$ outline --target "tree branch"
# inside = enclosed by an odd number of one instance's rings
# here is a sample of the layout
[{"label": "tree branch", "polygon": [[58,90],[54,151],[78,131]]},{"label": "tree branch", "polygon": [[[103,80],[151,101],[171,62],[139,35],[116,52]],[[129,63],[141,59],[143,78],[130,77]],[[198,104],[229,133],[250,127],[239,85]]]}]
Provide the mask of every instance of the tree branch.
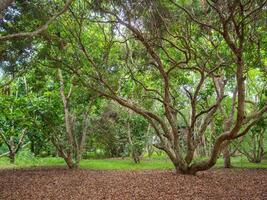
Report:
[{"label": "tree branch", "polygon": [[67,11],[71,4],[74,0],[68,0],[62,10],[60,11],[48,20],[45,24],[38,28],[34,31],[30,32],[21,32],[7,35],[3,36],[0,36],[0,41],[4,41],[12,39],[25,38],[31,38],[38,35],[47,29],[52,22],[54,21],[61,15],[65,12]]}]

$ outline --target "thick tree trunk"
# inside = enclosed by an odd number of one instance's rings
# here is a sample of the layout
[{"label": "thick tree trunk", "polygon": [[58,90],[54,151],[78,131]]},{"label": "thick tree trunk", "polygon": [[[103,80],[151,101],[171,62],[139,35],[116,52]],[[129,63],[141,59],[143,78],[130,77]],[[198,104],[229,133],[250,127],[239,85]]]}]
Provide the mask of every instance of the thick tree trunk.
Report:
[{"label": "thick tree trunk", "polygon": [[190,175],[196,175],[197,171],[192,168],[188,167],[184,168],[186,169],[182,169],[178,166],[175,166],[176,172],[177,174]]},{"label": "thick tree trunk", "polygon": [[69,169],[74,169],[78,168],[78,167],[77,163],[74,163],[71,157],[67,158],[66,157],[65,161]]}]

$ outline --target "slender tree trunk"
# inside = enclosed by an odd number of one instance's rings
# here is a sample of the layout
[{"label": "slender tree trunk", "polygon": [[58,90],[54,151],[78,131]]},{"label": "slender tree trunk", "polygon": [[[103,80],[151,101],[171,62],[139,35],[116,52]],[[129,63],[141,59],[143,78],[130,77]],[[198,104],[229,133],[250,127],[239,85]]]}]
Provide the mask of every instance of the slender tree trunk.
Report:
[{"label": "slender tree trunk", "polygon": [[132,157],[135,163],[138,163],[137,154],[136,156],[134,145],[132,140],[131,135],[130,123],[128,121],[127,124],[127,130],[128,128],[127,133],[128,139],[130,147],[130,154]]},{"label": "slender tree trunk", "polygon": [[10,163],[13,164],[15,163],[15,153],[13,152],[9,152],[9,155]]},{"label": "slender tree trunk", "polygon": [[65,160],[69,168],[73,168],[74,164],[72,159],[73,157],[74,149],[76,146],[74,139],[72,125],[73,125],[72,122],[71,116],[69,110],[69,99],[72,93],[72,85],[69,90],[68,95],[65,95],[65,91],[64,81],[61,69],[58,69],[58,75],[60,83],[60,90],[61,98],[63,103],[64,109],[64,113],[65,129],[67,138],[68,146],[67,150],[66,151],[67,157]]},{"label": "slender tree trunk", "polygon": [[84,147],[88,131],[89,121],[88,117],[88,113],[86,111],[84,114],[83,121],[83,125],[81,138],[79,142],[78,141],[77,153],[76,164],[78,168],[79,166],[81,158],[82,160],[82,155],[84,151]]},{"label": "slender tree trunk", "polygon": [[31,140],[31,143],[30,148],[32,153],[35,154],[35,147],[34,140],[35,139]]},{"label": "slender tree trunk", "polygon": [[223,151],[224,164],[224,168],[231,168],[232,167],[231,162],[231,156],[229,150],[229,146],[226,146],[224,150]]}]

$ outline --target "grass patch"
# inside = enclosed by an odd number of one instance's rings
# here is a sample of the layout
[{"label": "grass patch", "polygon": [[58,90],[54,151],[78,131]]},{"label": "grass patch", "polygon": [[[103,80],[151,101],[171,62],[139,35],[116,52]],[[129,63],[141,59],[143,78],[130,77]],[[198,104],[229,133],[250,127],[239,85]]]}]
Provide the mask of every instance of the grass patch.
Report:
[{"label": "grass patch", "polygon": [[[253,168],[257,169],[258,168],[267,169],[267,159],[261,161],[263,162],[259,163],[252,163],[248,161],[246,157],[240,156],[236,157],[231,158],[231,162],[234,167],[241,168]],[[223,167],[223,159],[221,158],[217,160],[216,166],[221,167]]]},{"label": "grass patch", "polygon": [[172,169],[173,167],[172,163],[169,160],[165,159],[147,159],[143,160],[140,164],[135,164],[132,160],[127,158],[128,159],[111,159],[91,160],[82,160],[81,163],[81,168],[93,169],[112,170],[137,170],[156,169]]},{"label": "grass patch", "polygon": [[[120,159],[121,158],[115,159],[98,159],[82,160],[80,164],[81,168],[86,169],[112,170],[138,170],[161,169],[161,170],[168,169],[173,169],[173,165],[168,158],[160,157],[155,157],[151,158],[144,158],[140,164],[135,164],[130,158]],[[46,158],[30,157],[32,158],[26,157],[18,156],[14,164],[10,164],[8,158],[0,158],[0,168],[23,168],[40,167],[63,166],[67,166],[62,158],[54,157],[44,157]],[[244,168],[262,168],[267,169],[267,160],[263,160],[262,163],[251,163],[244,157],[235,157],[231,159],[233,167]],[[223,167],[223,160],[221,157],[217,162],[216,167]]]},{"label": "grass patch", "polygon": [[0,169],[11,168],[26,168],[46,166],[65,166],[65,163],[63,159],[62,158],[52,157],[47,157],[45,158],[36,158],[27,160],[25,159],[17,159],[15,160],[15,164],[10,164],[9,159],[7,158],[1,158],[0,161]]}]

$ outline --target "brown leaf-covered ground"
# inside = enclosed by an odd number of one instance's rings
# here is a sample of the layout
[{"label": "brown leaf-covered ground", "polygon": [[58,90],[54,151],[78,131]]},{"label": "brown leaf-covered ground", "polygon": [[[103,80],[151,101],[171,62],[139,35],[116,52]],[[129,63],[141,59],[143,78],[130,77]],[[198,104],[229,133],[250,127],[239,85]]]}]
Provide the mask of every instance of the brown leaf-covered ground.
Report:
[{"label": "brown leaf-covered ground", "polygon": [[90,199],[94,200],[103,199],[120,199],[124,200],[139,199],[167,200],[182,199],[243,199],[258,199],[260,200],[267,199],[267,170],[243,169],[236,169],[226,170],[220,169],[201,172],[196,176],[180,175],[176,175],[170,171],[161,171],[157,170],[145,171],[111,171],[85,170],[69,170],[61,168],[39,168],[33,169],[0,170],[0,200],[47,200],[62,199],[66,200],[73,199],[77,200]]}]

